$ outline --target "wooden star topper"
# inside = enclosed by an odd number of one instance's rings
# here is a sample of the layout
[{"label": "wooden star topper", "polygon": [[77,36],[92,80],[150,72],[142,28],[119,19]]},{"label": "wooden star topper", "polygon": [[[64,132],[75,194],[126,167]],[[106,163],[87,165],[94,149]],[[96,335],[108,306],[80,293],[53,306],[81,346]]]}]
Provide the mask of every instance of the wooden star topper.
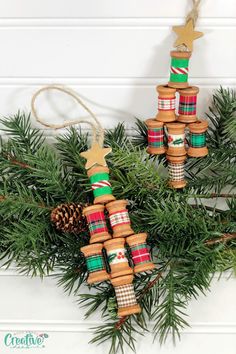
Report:
[{"label": "wooden star topper", "polygon": [[87,170],[96,164],[103,166],[107,166],[105,158],[105,156],[109,154],[112,150],[111,148],[103,148],[96,142],[94,143],[93,143],[90,149],[84,152],[80,153],[81,156],[87,159],[87,161],[85,167]]},{"label": "wooden star topper", "polygon": [[203,34],[202,32],[194,31],[194,24],[192,19],[191,19],[183,26],[175,26],[174,25],[173,30],[178,36],[174,44],[175,47],[177,47],[181,45],[185,45],[188,49],[190,51],[194,50],[193,49],[193,41],[203,36]]}]

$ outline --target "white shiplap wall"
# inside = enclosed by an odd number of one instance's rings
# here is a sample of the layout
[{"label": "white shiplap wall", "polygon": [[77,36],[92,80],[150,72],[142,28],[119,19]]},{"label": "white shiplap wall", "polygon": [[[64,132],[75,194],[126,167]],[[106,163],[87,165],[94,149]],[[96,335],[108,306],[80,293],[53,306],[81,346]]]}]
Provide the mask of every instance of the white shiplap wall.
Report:
[{"label": "white shiplap wall", "polygon": [[[66,84],[77,90],[80,94],[93,101],[90,105],[98,113],[106,127],[113,127],[119,120],[125,121],[128,127],[132,124],[134,116],[145,118],[153,116],[156,111],[156,100],[155,85],[166,82],[168,77],[169,61],[169,52],[175,36],[170,31],[172,25],[182,24],[184,15],[189,8],[190,1],[184,0],[46,0],[0,0],[0,34],[1,52],[0,65],[0,115],[13,114],[19,109],[29,110],[32,93],[42,85],[52,83]],[[67,297],[52,278],[47,278],[42,282],[39,278],[29,279],[16,273],[14,269],[0,271],[1,296],[0,307],[0,353],[10,353],[15,351],[5,347],[3,343],[4,335],[10,331],[32,330],[46,332],[50,335],[43,350],[45,354],[64,354],[106,352],[106,345],[96,348],[88,345],[87,341],[92,337],[88,327],[99,322],[99,318],[96,314],[89,322],[82,319],[82,312],[77,306],[73,297]],[[204,0],[202,5],[198,28],[205,32],[205,36],[195,43],[195,51],[191,60],[190,78],[192,83],[200,87],[198,114],[202,116],[207,109],[212,91],[220,85],[236,87],[236,0]],[[170,341],[160,348],[158,344],[153,345],[150,336],[138,341],[137,353],[142,354],[149,345],[149,352],[185,354],[196,354],[200,352],[211,354],[236,354],[236,316],[235,297],[236,281],[225,277],[218,282],[215,278],[210,293],[189,305],[189,320],[193,327],[183,332],[182,341],[174,348]],[[84,114],[70,99],[54,92],[38,99],[39,111],[52,121]],[[47,135],[53,134],[47,130]]]}]

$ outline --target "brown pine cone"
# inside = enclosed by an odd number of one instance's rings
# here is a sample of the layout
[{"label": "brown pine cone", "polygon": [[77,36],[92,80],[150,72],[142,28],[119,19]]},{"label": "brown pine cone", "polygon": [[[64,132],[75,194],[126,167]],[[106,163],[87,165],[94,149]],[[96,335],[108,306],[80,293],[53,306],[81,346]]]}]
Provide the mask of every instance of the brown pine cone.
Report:
[{"label": "brown pine cone", "polygon": [[54,224],[57,229],[64,232],[78,234],[88,229],[86,219],[82,212],[85,205],[73,203],[69,203],[71,204],[62,204],[53,209],[51,213],[51,220]]}]

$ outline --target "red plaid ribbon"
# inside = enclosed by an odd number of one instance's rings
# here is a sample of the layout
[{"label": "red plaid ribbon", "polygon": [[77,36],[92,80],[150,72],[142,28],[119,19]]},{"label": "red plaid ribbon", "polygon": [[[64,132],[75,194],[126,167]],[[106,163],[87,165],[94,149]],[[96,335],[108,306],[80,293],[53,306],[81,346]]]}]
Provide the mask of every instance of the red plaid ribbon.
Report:
[{"label": "red plaid ribbon", "polygon": [[163,146],[164,140],[163,142],[164,135],[164,131],[162,127],[160,128],[149,128],[148,131],[148,145],[152,147],[158,147]]},{"label": "red plaid ribbon", "polygon": [[146,246],[146,244],[139,244],[141,245],[136,245],[131,248],[132,259],[134,263],[134,265],[141,263],[146,263],[151,261],[149,252]]},{"label": "red plaid ribbon", "polygon": [[196,114],[196,110],[197,96],[180,96],[179,107],[179,114],[184,115],[194,115]]},{"label": "red plaid ribbon", "polygon": [[89,230],[91,234],[91,235],[103,232],[108,232],[107,225],[106,226],[105,216],[103,212],[96,212],[88,215],[87,216],[87,221],[89,226]]}]

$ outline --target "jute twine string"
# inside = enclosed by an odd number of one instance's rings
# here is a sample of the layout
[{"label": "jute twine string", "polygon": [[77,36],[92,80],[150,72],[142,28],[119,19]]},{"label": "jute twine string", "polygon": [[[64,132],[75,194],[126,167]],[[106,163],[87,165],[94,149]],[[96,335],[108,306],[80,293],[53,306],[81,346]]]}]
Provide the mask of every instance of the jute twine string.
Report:
[{"label": "jute twine string", "polygon": [[192,19],[193,21],[194,28],[195,27],[199,14],[199,8],[201,0],[192,0],[193,2],[193,7],[192,9],[188,14],[186,18],[186,22],[187,22]]},{"label": "jute twine string", "polygon": [[[97,117],[82,100],[78,94],[78,93],[68,88],[57,85],[50,85],[43,87],[37,91],[36,91],[31,100],[31,109],[33,114],[38,122],[42,125],[48,128],[55,129],[55,130],[73,126],[74,125],[83,123],[87,124],[91,127],[92,131],[92,144],[96,142],[101,146],[103,146],[104,140],[104,130],[102,126]],[[42,93],[46,91],[50,91],[51,90],[55,90],[60,91],[70,96],[75,99],[77,103],[81,105],[89,114],[93,120],[93,122],[86,119],[80,118],[72,120],[67,120],[60,124],[50,124],[37,113],[35,102],[38,96]]]}]

